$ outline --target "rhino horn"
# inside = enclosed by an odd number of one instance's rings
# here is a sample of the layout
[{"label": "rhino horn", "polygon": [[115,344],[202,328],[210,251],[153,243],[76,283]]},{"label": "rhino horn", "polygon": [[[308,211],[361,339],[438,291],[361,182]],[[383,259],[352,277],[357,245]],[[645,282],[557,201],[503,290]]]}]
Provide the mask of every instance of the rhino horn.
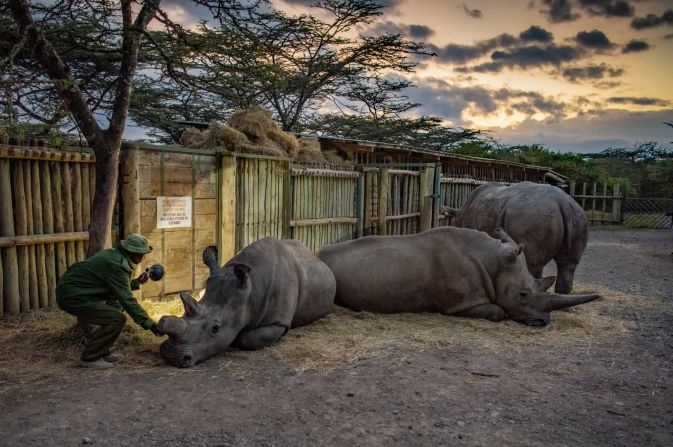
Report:
[{"label": "rhino horn", "polygon": [[180,297],[183,303],[185,310],[185,317],[192,317],[196,316],[199,312],[199,303],[191,296],[185,292],[181,292]]},{"label": "rhino horn", "polygon": [[218,262],[218,251],[217,247],[213,246],[208,246],[203,252],[203,261],[205,265],[209,268],[211,276],[216,270],[220,269]]},{"label": "rhino horn", "polygon": [[158,329],[163,333],[167,335],[172,336],[178,337],[182,335],[186,329],[187,325],[183,319],[173,316],[163,316],[160,320],[158,324]]},{"label": "rhino horn", "polygon": [[553,293],[548,293],[546,299],[545,307],[547,311],[559,310],[596,300],[601,296],[597,294],[577,295],[565,295]]}]

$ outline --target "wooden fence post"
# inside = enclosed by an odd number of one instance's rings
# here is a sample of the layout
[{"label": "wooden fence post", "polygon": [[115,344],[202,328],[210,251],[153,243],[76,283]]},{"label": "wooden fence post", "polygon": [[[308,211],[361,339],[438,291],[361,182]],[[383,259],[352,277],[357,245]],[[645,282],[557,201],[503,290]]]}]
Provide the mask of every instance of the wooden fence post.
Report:
[{"label": "wooden fence post", "polygon": [[[54,234],[54,210],[52,196],[52,187],[51,172],[49,162],[46,161],[41,164],[41,182],[43,200],[42,203],[43,209],[42,213],[43,217],[43,228],[45,234]],[[46,258],[46,262],[48,289],[48,304],[51,308],[56,305],[55,289],[57,277],[56,262],[57,264],[55,243],[45,244]]]},{"label": "wooden fence post", "polygon": [[576,184],[575,180],[571,180],[569,183],[569,195],[573,198],[575,194]]},{"label": "wooden fence post", "polygon": [[[44,234],[43,201],[41,182],[44,181],[41,177],[40,163],[43,163],[37,159],[31,162],[32,179],[31,192],[33,199],[33,218],[34,222],[33,229],[33,234]],[[38,291],[38,299],[37,307],[42,308],[49,306],[49,285],[47,276],[46,253],[46,244],[38,244],[35,246],[36,268],[37,276],[32,280],[37,283]]]},{"label": "wooden fence post", "polygon": [[[3,301],[0,305],[4,308],[0,310],[0,316],[5,312],[12,314],[20,313],[20,297],[17,248],[13,246],[0,249],[2,257],[2,270],[0,274],[5,278],[3,286]],[[12,174],[10,168],[10,160],[5,158],[0,158],[0,200],[3,204],[3,208],[0,214],[0,236],[15,236],[13,203],[12,202],[12,189],[11,182]]]},{"label": "wooden fence post", "polygon": [[283,201],[282,224],[283,226],[282,237],[288,239],[291,237],[290,226],[290,221],[292,213],[292,200],[291,181],[292,183],[291,174],[291,169],[290,160],[281,162],[285,166],[285,171],[283,175]]},{"label": "wooden fence post", "polygon": [[617,182],[613,187],[613,196],[614,196],[612,209],[613,215],[613,221],[617,222],[622,225],[621,205],[622,199],[620,192],[621,185]]},{"label": "wooden fence post", "polygon": [[[120,240],[132,233],[140,234],[141,230],[141,211],[139,183],[139,149],[137,145],[129,145],[122,148],[121,171],[121,200],[123,212],[123,231],[119,236]],[[141,272],[141,266],[137,265],[132,277],[137,277]],[[138,299],[142,299],[142,289],[134,291],[134,296]]]},{"label": "wooden fence post", "polygon": [[[65,232],[64,213],[62,186],[62,170],[64,162],[56,161],[49,166],[52,171],[52,179],[53,203],[54,229],[56,233],[60,233]],[[56,245],[56,254],[57,278],[63,275],[67,269],[68,265],[67,258],[67,242],[58,242]]]},{"label": "wooden fence post", "polygon": [[233,257],[236,251],[236,206],[237,164],[235,155],[225,154],[219,155],[218,172],[218,198],[217,202],[218,218],[218,243],[219,247],[218,251],[220,266]]},{"label": "wooden fence post", "polygon": [[[15,219],[14,228],[16,236],[23,236],[27,235],[27,214],[26,199],[24,185],[24,172],[23,165],[27,160],[18,160],[15,164],[15,169],[11,176],[14,181],[13,187],[14,195],[14,217]],[[26,311],[30,310],[30,282],[29,273],[30,269],[29,262],[29,250],[27,246],[17,247],[18,263],[18,273],[17,277],[19,282],[20,300],[21,311]]]},{"label": "wooden fence post", "polygon": [[433,180],[431,201],[432,207],[432,227],[439,227],[439,219],[441,192],[441,163],[435,163],[433,168],[434,172]]},{"label": "wooden fence post", "polygon": [[389,178],[389,169],[380,169],[379,174],[378,207],[378,219],[377,223],[378,229],[378,235],[387,235],[387,210],[388,200]]},{"label": "wooden fence post", "polygon": [[434,169],[427,167],[421,174],[420,180],[419,199],[419,204],[421,216],[420,217],[420,232],[425,231],[432,228],[433,220],[433,202],[432,193],[434,182]]},{"label": "wooden fence post", "polygon": [[356,189],[355,195],[356,195],[355,201],[356,205],[356,216],[357,220],[356,229],[356,237],[358,238],[363,237],[364,233],[365,199],[364,201],[365,183],[365,172],[360,172],[357,178]]},{"label": "wooden fence post", "polygon": [[374,179],[375,177],[372,170],[363,169],[362,174],[365,178],[364,203],[364,232],[369,235],[372,234],[372,222],[373,200]]}]

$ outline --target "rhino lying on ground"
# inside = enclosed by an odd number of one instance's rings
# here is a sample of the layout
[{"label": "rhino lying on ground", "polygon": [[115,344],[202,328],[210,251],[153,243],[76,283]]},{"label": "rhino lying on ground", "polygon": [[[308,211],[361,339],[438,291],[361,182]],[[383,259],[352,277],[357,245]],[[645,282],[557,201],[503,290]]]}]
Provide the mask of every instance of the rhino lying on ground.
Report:
[{"label": "rhino lying on ground", "polygon": [[521,248],[501,228],[495,231],[498,239],[490,237],[487,233],[469,229],[443,227],[412,235],[398,236],[372,236],[324,247],[317,256],[333,271],[337,283],[336,302],[351,309],[383,313],[420,312],[439,312],[452,315],[500,321],[508,317],[518,322],[533,326],[548,325],[551,310],[562,309],[597,299],[598,295],[571,296],[547,292],[555,277],[536,279],[528,272]]},{"label": "rhino lying on ground", "polygon": [[461,209],[445,207],[441,210],[447,217],[454,217],[452,225],[460,227],[477,229],[492,234],[496,228],[502,228],[516,241],[523,244],[528,269],[535,278],[541,279],[544,266],[553,259],[556,263],[557,273],[555,289],[556,293],[569,293],[572,289],[573,276],[587,243],[587,220],[583,209],[567,194],[555,186],[528,182],[523,182],[509,186],[498,183],[487,183],[473,191]]},{"label": "rhino lying on ground", "polygon": [[272,344],[291,328],[307,324],[324,316],[330,312],[333,304],[336,286],[334,276],[327,266],[298,241],[283,240],[267,237],[248,246],[221,268],[217,262],[217,248],[209,247],[203,252],[203,261],[211,269],[203,298],[198,302],[185,292],[180,294],[185,310],[185,317],[163,316],[157,327],[170,337],[161,345],[160,352],[171,364],[180,367],[189,367],[216,354],[231,345],[248,350],[260,349]]}]

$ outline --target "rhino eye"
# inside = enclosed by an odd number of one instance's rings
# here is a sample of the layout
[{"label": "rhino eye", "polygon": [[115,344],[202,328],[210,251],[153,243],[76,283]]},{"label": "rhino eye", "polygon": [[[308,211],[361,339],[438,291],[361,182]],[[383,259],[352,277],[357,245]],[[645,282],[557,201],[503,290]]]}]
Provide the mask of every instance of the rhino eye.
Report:
[{"label": "rhino eye", "polygon": [[523,297],[525,297],[529,295],[530,294],[530,290],[526,289],[522,289],[520,292],[520,296]]},{"label": "rhino eye", "polygon": [[220,326],[216,325],[212,327],[210,331],[211,335],[216,335],[218,333]]}]

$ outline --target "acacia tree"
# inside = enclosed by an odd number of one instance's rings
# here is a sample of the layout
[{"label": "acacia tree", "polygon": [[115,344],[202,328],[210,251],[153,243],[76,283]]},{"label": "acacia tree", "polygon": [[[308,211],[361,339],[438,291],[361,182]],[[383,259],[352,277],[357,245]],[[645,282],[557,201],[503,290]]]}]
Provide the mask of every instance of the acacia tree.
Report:
[{"label": "acacia tree", "polygon": [[[96,155],[96,183],[90,218],[88,256],[108,245],[116,191],[121,141],[127,118],[134,75],[137,69],[139,48],[148,25],[159,8],[160,0],[145,0],[134,18],[133,0],[65,0],[49,6],[38,3],[31,4],[26,0],[8,0],[20,45],[30,51],[45,77],[50,80],[63,105],[63,110],[68,113]],[[105,128],[98,122],[96,113],[97,105],[88,99],[76,77],[45,31],[51,20],[60,19],[65,24],[69,16],[74,23],[85,14],[105,20],[113,16],[119,19],[119,28],[115,29],[114,22],[108,31],[116,33],[118,58],[114,80],[103,88],[105,100],[109,100],[108,124]]]},{"label": "acacia tree", "polygon": [[[276,9],[266,0],[248,1],[226,0],[193,0],[210,10],[218,27],[202,25],[196,32],[175,33],[173,37],[181,40],[182,45],[161,46],[174,62],[171,70],[166,67],[162,73],[165,79],[169,77],[179,84],[207,93],[221,102],[222,108],[262,105],[272,110],[285,131],[297,131],[306,117],[337,100],[351,95],[351,90],[393,72],[403,73],[413,71],[416,64],[412,59],[413,55],[424,54],[422,45],[405,39],[397,34],[390,34],[371,36],[361,33],[382,14],[383,7],[378,0],[317,0],[310,14],[290,15]],[[163,89],[164,85],[147,83],[150,88]],[[132,117],[143,111],[133,108]],[[165,128],[168,123],[156,123]]]}]

